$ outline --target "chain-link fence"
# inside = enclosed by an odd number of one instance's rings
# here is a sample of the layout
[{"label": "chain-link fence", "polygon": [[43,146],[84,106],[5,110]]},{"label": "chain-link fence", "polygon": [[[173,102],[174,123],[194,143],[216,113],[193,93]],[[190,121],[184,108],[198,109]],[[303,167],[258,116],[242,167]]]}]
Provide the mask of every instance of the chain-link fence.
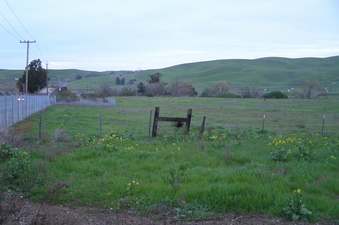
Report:
[{"label": "chain-link fence", "polygon": [[56,99],[57,104],[79,105],[86,106],[116,106],[116,99],[110,98],[91,98],[73,97],[63,97],[57,96]]},{"label": "chain-link fence", "polygon": [[3,131],[14,124],[35,113],[47,107],[56,103],[55,96],[41,95],[31,95],[13,94],[0,92],[0,131]]}]

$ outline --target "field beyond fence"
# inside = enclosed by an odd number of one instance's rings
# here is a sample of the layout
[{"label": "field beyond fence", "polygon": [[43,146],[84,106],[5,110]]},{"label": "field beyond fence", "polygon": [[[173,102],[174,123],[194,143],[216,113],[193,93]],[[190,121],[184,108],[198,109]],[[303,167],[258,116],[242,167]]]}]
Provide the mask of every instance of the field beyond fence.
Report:
[{"label": "field beyond fence", "polygon": [[[102,115],[102,132],[106,133],[112,130],[126,129],[133,130],[137,136],[148,136],[149,127],[150,113],[154,114],[155,107],[161,107],[160,116],[179,117],[186,117],[187,110],[191,107],[192,111],[191,127],[198,129],[200,127],[204,116],[206,116],[206,128],[216,128],[238,133],[249,128],[259,133],[264,128],[265,131],[280,133],[289,133],[302,132],[321,133],[325,134],[338,132],[339,128],[339,105],[336,99],[268,99],[265,101],[262,99],[225,99],[203,98],[158,98],[136,97],[116,97],[116,107],[90,107],[66,106],[56,106],[48,108],[44,113],[49,120],[55,117],[55,121],[45,128],[46,132],[50,132],[57,127],[62,127],[69,133],[73,135],[79,132],[90,135],[99,135],[98,115],[100,110]],[[174,128],[173,124],[160,122],[158,128],[160,135],[165,133]]]},{"label": "field beyond fence", "polygon": [[[116,106],[107,107],[95,106],[54,105],[46,108],[41,115],[35,114],[14,125],[11,129],[24,128],[23,138],[30,144],[27,148],[19,148],[3,145],[0,153],[4,155],[1,170],[3,188],[21,190],[25,196],[33,200],[44,200],[59,204],[69,203],[75,206],[99,206],[110,212],[132,211],[147,215],[154,220],[165,220],[169,216],[177,222],[193,219],[211,218],[223,213],[252,214],[265,214],[290,220],[304,220],[323,221],[334,224],[339,221],[339,134],[339,105],[336,99],[229,99],[209,98],[172,98],[116,97]],[[187,109],[192,109],[191,127],[188,135],[182,135],[185,126],[159,120],[157,138],[149,137],[155,107],[160,107],[160,117],[187,117]],[[206,117],[204,133],[200,135],[200,129],[204,117]]]}]

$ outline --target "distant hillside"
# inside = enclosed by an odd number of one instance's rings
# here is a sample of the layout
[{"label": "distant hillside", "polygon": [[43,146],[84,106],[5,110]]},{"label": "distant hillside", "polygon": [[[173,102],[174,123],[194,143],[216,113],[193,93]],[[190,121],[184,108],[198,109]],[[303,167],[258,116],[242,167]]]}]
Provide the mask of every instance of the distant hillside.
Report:
[{"label": "distant hillside", "polygon": [[136,76],[138,80],[149,80],[148,75],[157,72],[163,74],[162,80],[169,82],[174,79],[191,81],[196,88],[201,90],[211,85],[212,81],[220,81],[224,80],[229,82],[233,91],[243,87],[269,88],[271,90],[287,90],[300,85],[303,80],[310,79],[318,80],[320,84],[338,92],[339,90],[339,56],[325,58],[304,58],[294,59],[273,57],[250,60],[237,59],[227,60],[219,60],[184,64],[161,69],[143,71]]},{"label": "distant hillside", "polygon": [[[190,81],[197,90],[202,90],[207,87],[210,87],[213,81],[226,81],[230,83],[231,87],[231,91],[236,91],[243,87],[254,87],[258,89],[281,90],[287,91],[289,89],[298,87],[303,80],[310,79],[318,80],[323,87],[327,87],[334,92],[339,92],[339,56],[324,58],[299,58],[295,59],[274,57],[263,58],[251,60],[240,59],[220,60],[182,64],[166,68],[142,71],[138,73],[134,71],[117,71],[99,72],[76,70],[50,70],[49,75],[53,81],[68,81],[68,88],[72,90],[77,90],[81,89],[86,90],[99,88],[103,84],[109,84],[114,88],[122,88],[122,86],[115,85],[115,77],[125,77],[126,84],[129,80],[136,80],[135,86],[140,82],[145,82],[149,79],[148,75],[158,72],[164,75],[160,78],[164,81],[170,82],[176,79]],[[14,77],[22,77],[23,71],[0,70],[0,77],[1,83],[10,81],[14,83]],[[82,80],[75,80],[76,75],[82,75]]]}]

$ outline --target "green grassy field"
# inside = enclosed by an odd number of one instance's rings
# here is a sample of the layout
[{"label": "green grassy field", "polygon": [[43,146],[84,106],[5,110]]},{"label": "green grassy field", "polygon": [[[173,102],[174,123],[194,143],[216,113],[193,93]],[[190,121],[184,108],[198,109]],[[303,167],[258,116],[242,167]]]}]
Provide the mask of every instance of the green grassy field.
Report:
[{"label": "green grassy field", "polygon": [[[158,98],[136,97],[116,97],[117,107],[100,107],[88,108],[84,111],[80,106],[61,107],[57,106],[51,107],[46,110],[55,121],[50,125],[45,128],[56,129],[62,122],[66,131],[72,135],[77,134],[76,130],[82,125],[81,132],[87,135],[97,135],[98,125],[96,121],[98,117],[98,112],[102,110],[103,130],[105,133],[113,129],[124,129],[128,128],[135,131],[138,136],[148,136],[149,115],[151,110],[154,112],[155,107],[160,107],[160,116],[186,117],[188,108],[193,109],[192,122],[192,127],[198,129],[202,122],[203,117],[206,116],[206,126],[221,129],[230,132],[240,132],[249,128],[259,132],[262,128],[263,118],[265,114],[264,128],[271,132],[275,132],[284,134],[294,132],[300,133],[305,132],[321,132],[322,128],[323,117],[325,114],[324,133],[330,133],[339,131],[339,106],[336,99],[283,99],[279,100],[275,99],[240,99],[200,98]],[[159,127],[159,131],[168,129],[171,125],[170,123],[162,123]],[[80,115],[82,119],[77,119]]]},{"label": "green grassy field", "polygon": [[[3,183],[12,188],[8,181],[29,186],[25,194],[32,199],[39,200],[43,199],[57,203],[70,203],[76,205],[95,205],[118,211],[125,210],[157,214],[161,208],[172,209],[178,219],[209,217],[217,213],[263,213],[290,219],[299,219],[339,221],[339,178],[338,174],[339,156],[339,106],[336,99],[308,100],[289,99],[281,100],[185,98],[162,98],[118,97],[116,107],[53,106],[43,111],[42,124],[43,139],[37,141],[38,125],[38,114],[16,125],[17,129],[31,123],[24,136],[34,147],[29,150],[6,149],[16,155],[2,164]],[[193,109],[192,125],[190,134],[186,136],[182,135],[182,128],[176,129],[169,122],[159,122],[158,138],[148,138],[150,113],[156,106],[160,107],[160,116],[185,117],[188,107]],[[197,135],[203,116],[206,116],[206,129],[202,136]],[[22,177],[5,169],[20,167],[25,169]],[[103,138],[99,138],[98,112],[102,113],[102,128]],[[265,129],[262,134],[263,116],[265,114]],[[323,135],[322,130],[323,115],[325,115]],[[298,204],[301,199],[305,207]],[[28,172],[33,168],[34,174]]]}]

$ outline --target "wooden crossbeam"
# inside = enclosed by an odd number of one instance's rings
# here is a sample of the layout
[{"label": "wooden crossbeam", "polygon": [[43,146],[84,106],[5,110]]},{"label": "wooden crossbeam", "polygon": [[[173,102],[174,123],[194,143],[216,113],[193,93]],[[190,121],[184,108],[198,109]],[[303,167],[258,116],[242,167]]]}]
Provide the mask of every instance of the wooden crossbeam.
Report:
[{"label": "wooden crossbeam", "polygon": [[184,122],[185,124],[184,134],[186,135],[189,131],[190,127],[192,113],[192,109],[188,109],[186,118],[174,117],[159,117],[160,109],[161,108],[157,107],[156,106],[155,111],[153,125],[152,133],[152,137],[156,137],[157,135],[157,129],[158,123],[159,121],[176,122]]}]

